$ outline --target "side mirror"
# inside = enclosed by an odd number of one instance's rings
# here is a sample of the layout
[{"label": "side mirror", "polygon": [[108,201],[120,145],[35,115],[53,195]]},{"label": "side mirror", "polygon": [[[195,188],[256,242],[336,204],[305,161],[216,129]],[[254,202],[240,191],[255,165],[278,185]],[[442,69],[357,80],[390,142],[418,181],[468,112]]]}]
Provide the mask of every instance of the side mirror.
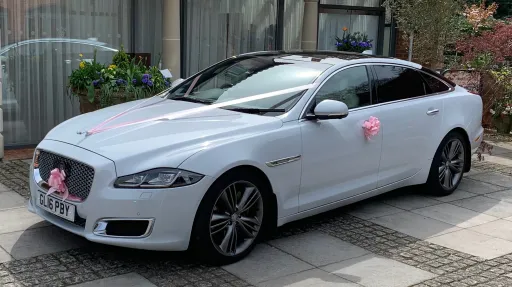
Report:
[{"label": "side mirror", "polygon": [[339,101],[331,100],[324,100],[317,105],[314,110],[314,114],[309,114],[305,117],[308,119],[317,119],[321,120],[334,119],[342,119],[348,116],[349,112],[348,106],[344,103]]},{"label": "side mirror", "polygon": [[171,86],[171,88],[174,88],[175,87],[184,81],[185,81],[184,79],[180,78],[174,81],[172,81]]}]

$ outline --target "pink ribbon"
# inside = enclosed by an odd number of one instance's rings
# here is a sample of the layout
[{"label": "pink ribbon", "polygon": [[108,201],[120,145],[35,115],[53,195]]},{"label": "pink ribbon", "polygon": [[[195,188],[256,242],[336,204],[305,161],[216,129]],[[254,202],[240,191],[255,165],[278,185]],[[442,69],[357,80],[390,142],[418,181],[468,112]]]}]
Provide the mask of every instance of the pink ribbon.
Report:
[{"label": "pink ribbon", "polygon": [[51,187],[48,192],[47,195],[49,195],[55,192],[61,194],[63,198],[63,200],[66,200],[69,196],[69,192],[67,187],[64,181],[66,177],[66,175],[64,171],[57,168],[56,168],[52,170],[49,178],[48,183]]},{"label": "pink ribbon", "polygon": [[378,134],[380,130],[380,123],[379,119],[373,116],[370,117],[370,118],[363,123],[364,134],[367,140],[368,140],[372,137]]}]

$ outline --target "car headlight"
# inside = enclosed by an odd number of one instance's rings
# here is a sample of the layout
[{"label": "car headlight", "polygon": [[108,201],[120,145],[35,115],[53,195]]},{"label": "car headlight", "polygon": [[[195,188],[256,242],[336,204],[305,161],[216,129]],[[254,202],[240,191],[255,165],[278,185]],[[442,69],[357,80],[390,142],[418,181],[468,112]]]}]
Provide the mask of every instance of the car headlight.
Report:
[{"label": "car headlight", "polygon": [[118,188],[171,188],[189,185],[196,183],[204,177],[203,175],[184,170],[167,168],[159,168],[127,176],[119,177],[113,185]]}]

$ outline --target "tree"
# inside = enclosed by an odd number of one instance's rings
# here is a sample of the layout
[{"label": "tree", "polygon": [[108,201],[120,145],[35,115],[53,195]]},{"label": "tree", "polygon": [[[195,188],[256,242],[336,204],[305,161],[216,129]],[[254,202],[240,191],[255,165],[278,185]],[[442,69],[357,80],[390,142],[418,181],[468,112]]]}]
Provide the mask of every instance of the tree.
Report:
[{"label": "tree", "polygon": [[[508,0],[495,0],[491,2],[493,2],[497,4],[498,8],[495,15],[493,16],[497,19],[503,19],[512,17],[512,1]],[[478,5],[486,1],[478,0],[467,0],[468,7],[470,5]]]},{"label": "tree", "polygon": [[443,53],[446,46],[453,44],[458,36],[458,30],[453,28],[456,17],[460,16],[464,7],[465,1],[461,0],[387,0],[387,4],[391,8],[393,15],[397,21],[398,28],[405,32],[409,38],[414,40],[412,52],[416,61],[428,66],[436,66],[443,62]]}]

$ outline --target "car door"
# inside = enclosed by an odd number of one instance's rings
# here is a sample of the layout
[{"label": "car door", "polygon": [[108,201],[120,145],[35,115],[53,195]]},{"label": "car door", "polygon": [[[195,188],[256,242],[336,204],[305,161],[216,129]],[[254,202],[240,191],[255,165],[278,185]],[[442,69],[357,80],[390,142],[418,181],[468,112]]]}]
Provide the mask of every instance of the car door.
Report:
[{"label": "car door", "polygon": [[343,119],[315,120],[302,120],[300,124],[302,137],[302,167],[301,188],[299,198],[299,210],[303,211],[347,198],[376,188],[377,182],[382,140],[382,136],[380,133],[369,139],[365,139],[363,127],[364,121],[377,114],[379,108],[372,105],[370,78],[366,66],[361,65],[344,69],[335,73],[325,80],[314,97],[309,112],[313,111],[315,105],[326,99],[341,101],[347,104],[349,108],[349,115]]},{"label": "car door", "polygon": [[377,101],[381,107],[380,114],[380,120],[383,127],[382,131],[383,137],[378,186],[380,187],[406,179],[415,175],[425,166],[425,162],[433,158],[437,145],[432,144],[432,138],[437,139],[442,122],[443,110],[443,101],[441,96],[427,96],[430,89],[423,77],[423,72],[410,68],[393,65],[372,65],[375,74],[377,90]]}]

